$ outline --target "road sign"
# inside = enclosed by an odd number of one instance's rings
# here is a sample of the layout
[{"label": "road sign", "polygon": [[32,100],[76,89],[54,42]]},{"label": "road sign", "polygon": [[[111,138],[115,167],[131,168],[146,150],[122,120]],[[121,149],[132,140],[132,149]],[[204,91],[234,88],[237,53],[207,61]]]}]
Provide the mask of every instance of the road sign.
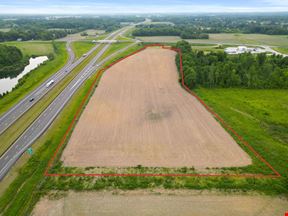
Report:
[{"label": "road sign", "polygon": [[33,149],[30,147],[29,149],[28,147],[27,153],[30,155],[34,154],[33,153]]}]

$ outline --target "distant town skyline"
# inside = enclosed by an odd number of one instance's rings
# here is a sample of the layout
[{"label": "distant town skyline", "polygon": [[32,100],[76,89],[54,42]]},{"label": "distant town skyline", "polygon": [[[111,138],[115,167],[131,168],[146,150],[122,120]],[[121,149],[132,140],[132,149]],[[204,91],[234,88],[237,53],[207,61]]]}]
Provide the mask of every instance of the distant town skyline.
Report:
[{"label": "distant town skyline", "polygon": [[4,0],[0,0],[0,8],[1,14],[100,14],[122,14],[161,13],[224,13],[251,12],[288,12],[288,0],[230,0],[153,0],[138,1],[132,0],[107,0],[103,1],[81,0],[52,0],[48,1],[44,0],[16,0],[10,1]]}]

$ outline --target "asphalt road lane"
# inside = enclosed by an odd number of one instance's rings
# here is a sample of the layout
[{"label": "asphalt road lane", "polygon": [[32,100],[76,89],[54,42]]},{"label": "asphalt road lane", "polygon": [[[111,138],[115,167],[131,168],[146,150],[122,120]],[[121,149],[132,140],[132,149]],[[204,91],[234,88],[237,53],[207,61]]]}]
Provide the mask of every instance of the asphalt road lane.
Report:
[{"label": "asphalt road lane", "polygon": [[[76,91],[83,83],[87,79],[94,73],[96,72],[97,68],[107,61],[113,56],[117,54],[115,53],[96,64],[95,64],[108,48],[109,48],[110,44],[106,44],[102,50],[100,50],[97,54],[85,67],[66,87],[55,99],[39,116],[22,134],[5,153],[1,156],[0,161],[0,180],[2,180],[6,174],[18,159],[32,144],[37,138],[43,134],[68,102]],[[130,29],[126,27],[111,34],[111,39],[115,39],[118,35]],[[126,47],[117,52],[118,53],[128,48],[130,48]]]},{"label": "asphalt road lane", "polygon": [[[75,55],[71,47],[72,40],[67,41],[66,48],[69,54],[69,59],[66,65],[44,82],[38,87],[26,96],[9,110],[0,117],[0,135],[6,130],[18,119],[26,112],[46,94],[56,85],[78,65],[86,58],[97,49],[99,48],[100,44],[98,44],[95,46],[88,52],[86,57],[82,57],[74,62],[75,58]],[[120,30],[112,33],[105,38],[110,39],[114,37]],[[46,85],[50,80],[54,80],[54,84],[47,88]],[[31,98],[34,98],[34,100],[30,101]]]}]

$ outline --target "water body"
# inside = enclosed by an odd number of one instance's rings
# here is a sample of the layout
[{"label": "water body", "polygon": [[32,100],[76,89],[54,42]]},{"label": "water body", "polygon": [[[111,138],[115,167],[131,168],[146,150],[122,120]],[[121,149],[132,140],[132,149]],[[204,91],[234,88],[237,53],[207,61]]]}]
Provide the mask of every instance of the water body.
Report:
[{"label": "water body", "polygon": [[41,57],[31,58],[29,59],[29,63],[24,69],[17,77],[13,78],[6,78],[0,79],[0,94],[1,94],[8,91],[9,92],[17,85],[19,81],[22,77],[30,72],[35,69],[44,62],[48,60],[48,57],[46,56],[39,56]]}]

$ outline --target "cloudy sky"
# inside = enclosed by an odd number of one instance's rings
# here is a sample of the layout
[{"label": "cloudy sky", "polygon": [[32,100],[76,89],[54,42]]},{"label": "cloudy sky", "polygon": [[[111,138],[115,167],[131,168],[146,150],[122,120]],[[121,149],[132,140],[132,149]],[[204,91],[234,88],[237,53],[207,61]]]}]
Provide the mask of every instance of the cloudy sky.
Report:
[{"label": "cloudy sky", "polygon": [[0,14],[104,14],[143,13],[195,13],[228,12],[278,12],[288,11],[288,0],[100,0],[28,0],[0,0]]}]

